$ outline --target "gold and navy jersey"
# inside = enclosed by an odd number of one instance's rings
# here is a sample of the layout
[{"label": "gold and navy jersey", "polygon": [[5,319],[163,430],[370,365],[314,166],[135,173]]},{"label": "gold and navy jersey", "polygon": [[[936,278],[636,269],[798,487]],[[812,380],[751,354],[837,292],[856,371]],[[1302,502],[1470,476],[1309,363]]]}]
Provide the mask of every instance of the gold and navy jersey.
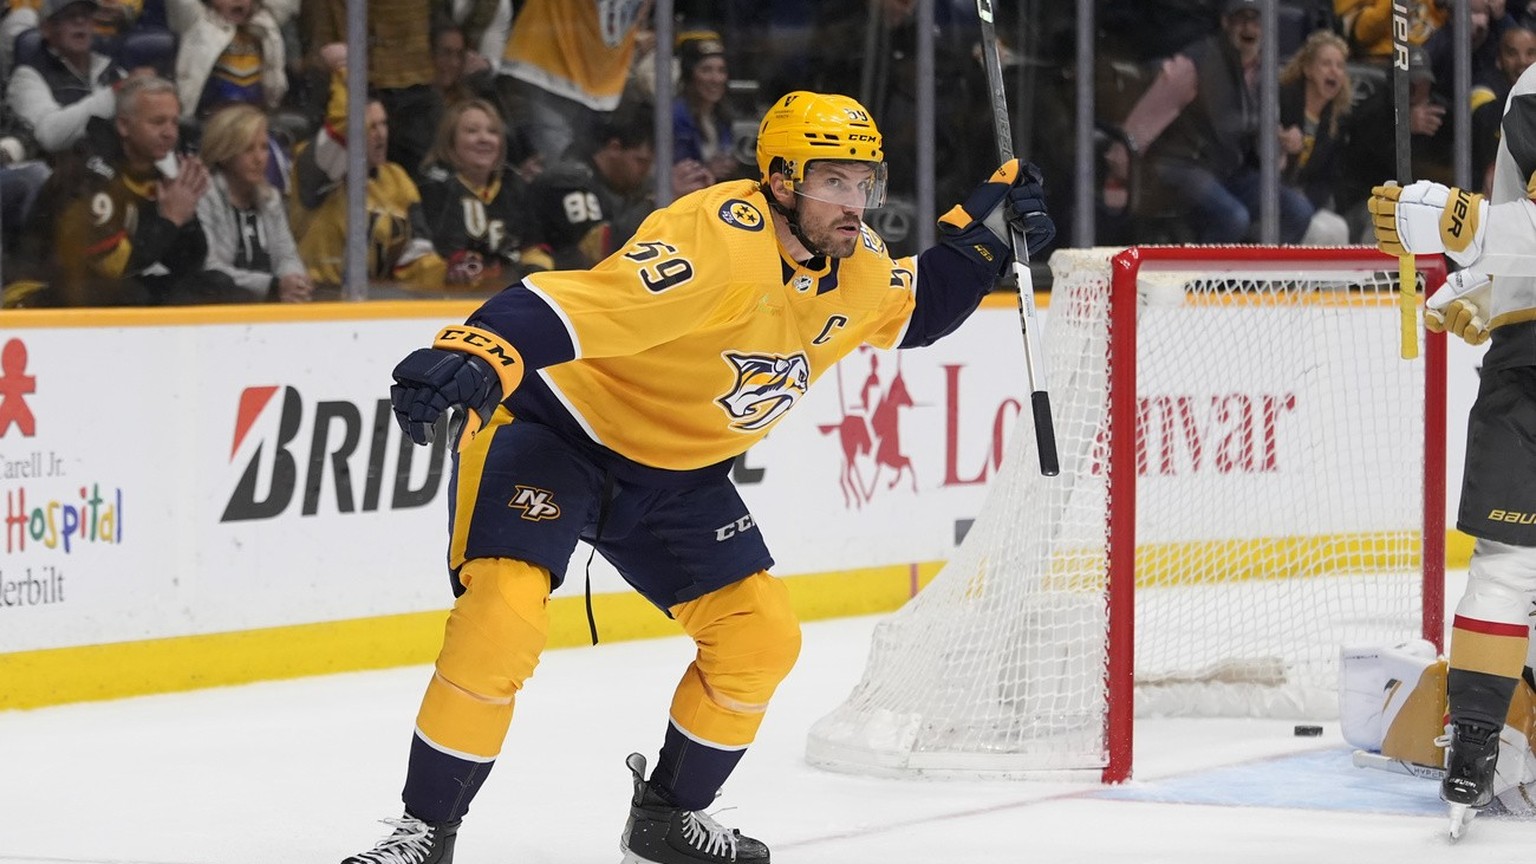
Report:
[{"label": "gold and navy jersey", "polygon": [[[816,379],[863,343],[886,349],[902,343],[916,306],[917,266],[912,257],[893,261],[880,237],[866,227],[852,256],[795,263],[777,241],[765,199],[755,181],[733,181],[696,192],[649,216],[628,243],[590,271],[555,271],[534,274],[488,301],[469,320],[500,333],[519,349],[531,368],[545,367],[527,377],[508,403],[514,414],[565,428],[639,465],[682,473],[719,465],[747,450],[792,409]],[[962,285],[966,315],[991,284],[952,253],[946,280]]]},{"label": "gold and navy jersey", "polygon": [[644,0],[529,0],[519,5],[500,71],[598,111],[611,111],[618,105],[629,71],[635,43],[636,25]]}]

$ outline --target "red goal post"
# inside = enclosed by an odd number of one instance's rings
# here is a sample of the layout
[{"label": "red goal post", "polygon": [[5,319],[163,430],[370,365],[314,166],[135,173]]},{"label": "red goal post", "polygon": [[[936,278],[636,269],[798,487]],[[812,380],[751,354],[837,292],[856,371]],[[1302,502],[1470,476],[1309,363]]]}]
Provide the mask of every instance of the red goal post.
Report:
[{"label": "red goal post", "polygon": [[[1441,644],[1445,526],[1445,348],[1443,336],[1425,333],[1419,360],[1400,359],[1397,260],[1366,247],[1183,247],[1059,250],[1044,331],[1047,370],[1062,464],[1060,477],[1039,477],[1028,421],[1020,419],[982,513],[944,569],[922,593],[877,626],[864,678],[845,702],[810,730],[807,760],[833,770],[890,775],[1129,778],[1137,713],[1319,718],[1336,709],[1337,659],[1341,644],[1422,638]],[[1426,294],[1444,281],[1443,260],[1421,256],[1418,271]]]}]

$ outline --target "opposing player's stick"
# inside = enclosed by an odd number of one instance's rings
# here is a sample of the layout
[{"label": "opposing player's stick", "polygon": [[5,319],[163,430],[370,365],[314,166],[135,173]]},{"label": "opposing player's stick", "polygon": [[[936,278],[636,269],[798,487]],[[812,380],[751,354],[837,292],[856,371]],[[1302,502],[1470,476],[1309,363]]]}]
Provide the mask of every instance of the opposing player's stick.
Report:
[{"label": "opposing player's stick", "polygon": [[[1041,475],[1056,476],[1059,472],[1059,463],[1048,393],[1045,388],[1045,369],[1040,350],[1032,277],[1028,264],[1028,250],[1022,232],[1009,224],[1010,238],[1013,251],[1013,266],[1018,283],[1020,315],[1024,341],[1027,375],[1030,391]],[[1000,161],[1005,163],[1013,157],[1012,139],[991,0],[976,0],[982,31],[982,53],[991,92],[992,112]]]},{"label": "opposing player's stick", "polygon": [[[1411,74],[1408,37],[1408,0],[1392,0],[1392,30],[1394,53],[1393,74],[1395,134],[1394,141],[1397,181],[1405,186],[1412,182],[1411,153],[1411,102],[1410,98]],[[1399,259],[1400,352],[1401,359],[1412,360],[1418,357],[1417,308],[1417,273],[1413,254],[1403,254]]]},{"label": "opposing player's stick", "polygon": [[1379,753],[1356,749],[1352,754],[1352,763],[1355,767],[1376,769],[1423,779],[1439,780],[1444,778],[1445,769],[1392,758]]}]

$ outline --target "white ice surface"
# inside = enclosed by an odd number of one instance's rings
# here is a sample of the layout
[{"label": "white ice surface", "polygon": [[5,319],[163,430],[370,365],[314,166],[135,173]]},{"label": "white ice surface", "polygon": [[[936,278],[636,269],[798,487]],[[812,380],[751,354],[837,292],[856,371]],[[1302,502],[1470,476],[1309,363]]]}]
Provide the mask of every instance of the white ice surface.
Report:
[{"label": "white ice surface", "polygon": [[[1146,720],[1138,723],[1135,780],[1123,788],[1036,782],[896,781],[827,774],[807,766],[802,758],[806,728],[845,696],[861,672],[874,618],[808,624],[800,665],[782,687],[758,739],[722,795],[720,820],[770,842],[777,864],[944,864],[948,862],[1344,864],[1531,861],[1536,847],[1536,823],[1479,818],[1459,845],[1449,845],[1433,783],[1352,768],[1335,722],[1319,738],[1293,738],[1291,720]],[[428,667],[413,667],[0,714],[0,861],[4,864],[279,864],[333,862],[370,846],[388,830],[374,820],[397,814],[406,750]],[[613,864],[630,789],[622,758],[633,750],[655,754],[672,688],[692,651],[681,639],[549,651],[520,702],[506,749],[461,830],[456,864]]]}]

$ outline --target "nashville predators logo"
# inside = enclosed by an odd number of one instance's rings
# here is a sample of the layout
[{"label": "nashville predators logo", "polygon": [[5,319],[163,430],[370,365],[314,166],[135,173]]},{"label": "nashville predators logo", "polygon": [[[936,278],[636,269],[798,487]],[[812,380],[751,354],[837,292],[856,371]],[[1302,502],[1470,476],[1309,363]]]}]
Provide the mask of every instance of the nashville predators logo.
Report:
[{"label": "nashville predators logo", "polygon": [[524,511],[521,518],[531,521],[540,521],[558,518],[561,514],[561,508],[553,502],[553,492],[528,486],[518,485],[514,497],[507,506]]},{"label": "nashville predators logo", "polygon": [[801,352],[788,356],[726,352],[722,356],[732,366],[735,381],[730,392],[716,400],[732,419],[731,429],[747,432],[763,429],[785,414],[808,389],[810,374],[808,359]]},{"label": "nashville predators logo", "polygon": [[718,214],[720,220],[734,227],[750,231],[760,231],[764,227],[765,221],[762,214],[753,204],[741,199],[729,199],[721,205]]}]

